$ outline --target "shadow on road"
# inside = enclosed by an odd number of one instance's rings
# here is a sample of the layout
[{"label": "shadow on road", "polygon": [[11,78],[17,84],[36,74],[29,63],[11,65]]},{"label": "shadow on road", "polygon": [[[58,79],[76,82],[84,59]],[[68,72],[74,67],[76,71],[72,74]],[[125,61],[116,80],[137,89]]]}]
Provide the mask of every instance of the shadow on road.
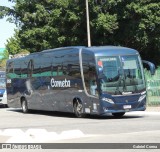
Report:
[{"label": "shadow on road", "polygon": [[[97,119],[101,120],[112,119],[134,119],[146,117],[142,114],[143,115],[135,115],[135,112],[133,115],[129,114],[131,115],[127,115],[127,114],[120,118],[116,118],[110,114],[100,116],[96,115],[86,115],[86,117],[84,118],[75,118],[77,117],[73,114],[75,113],[59,112],[48,111],[34,110],[30,110],[29,113],[26,114],[41,115],[55,117],[64,117],[69,118],[84,119]],[[23,113],[21,109],[18,109],[8,108],[5,110],[19,113]]]},{"label": "shadow on road", "polygon": [[0,109],[3,108],[8,108],[8,106],[6,105],[2,105],[4,104],[0,105]]}]

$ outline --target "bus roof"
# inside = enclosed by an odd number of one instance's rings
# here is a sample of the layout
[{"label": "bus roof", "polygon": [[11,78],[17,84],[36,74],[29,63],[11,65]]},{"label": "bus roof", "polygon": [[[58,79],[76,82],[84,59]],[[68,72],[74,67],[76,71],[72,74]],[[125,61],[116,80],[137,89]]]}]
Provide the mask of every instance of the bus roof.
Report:
[{"label": "bus roof", "polygon": [[139,54],[137,50],[130,48],[118,46],[94,46],[90,47],[82,46],[71,46],[67,47],[64,47],[52,49],[41,51],[44,52],[60,51],[63,50],[74,49],[81,50],[79,49],[87,50],[92,52],[96,55],[104,55],[102,54],[109,55],[128,55]]},{"label": "bus roof", "polygon": [[86,47],[85,49],[90,51],[94,53],[94,54],[98,56],[99,55],[109,55],[107,56],[112,55],[132,55],[139,54],[138,51],[130,48],[117,46],[99,46],[95,47]]},{"label": "bus roof", "polygon": [[92,52],[96,55],[104,55],[102,54],[109,55],[128,55],[139,54],[138,51],[137,51],[134,49],[129,48],[125,47],[115,46],[94,46],[90,47],[80,46],[69,46],[71,47],[66,47],[58,48],[47,50],[41,51],[44,52],[49,52],[56,51],[71,49],[75,49],[79,50],[80,49],[87,50]]},{"label": "bus roof", "polygon": [[[117,46],[94,46],[90,47],[82,46],[68,46],[70,47],[65,47],[50,49],[39,52],[32,53],[24,57],[20,57],[19,60],[20,60],[29,56],[37,54],[46,53],[57,51],[72,49],[76,49],[77,51],[81,49],[86,50],[87,52],[87,50],[93,53],[97,56],[101,56],[105,55],[109,56],[118,55],[132,55],[139,54],[138,51],[135,50],[130,48]],[[11,60],[18,59],[16,58],[11,58],[13,59],[9,59]]]},{"label": "bus roof", "polygon": [[51,49],[45,50],[41,52],[49,52],[56,51],[65,50],[72,49],[76,49],[87,48],[84,46],[70,46],[66,47],[63,47]]}]

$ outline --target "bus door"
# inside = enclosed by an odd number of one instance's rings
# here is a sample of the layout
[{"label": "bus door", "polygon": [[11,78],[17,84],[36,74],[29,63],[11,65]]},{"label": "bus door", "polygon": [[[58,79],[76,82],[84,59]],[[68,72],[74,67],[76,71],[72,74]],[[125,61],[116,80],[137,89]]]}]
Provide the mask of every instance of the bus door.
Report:
[{"label": "bus door", "polygon": [[82,56],[83,73],[84,79],[84,87],[86,94],[87,95],[85,100],[86,102],[86,106],[87,110],[89,108],[91,113],[92,111],[93,113],[98,112],[98,106],[97,106],[99,101],[98,98],[99,95],[98,90],[97,77],[96,66],[94,56],[90,55],[92,54],[83,53]]}]

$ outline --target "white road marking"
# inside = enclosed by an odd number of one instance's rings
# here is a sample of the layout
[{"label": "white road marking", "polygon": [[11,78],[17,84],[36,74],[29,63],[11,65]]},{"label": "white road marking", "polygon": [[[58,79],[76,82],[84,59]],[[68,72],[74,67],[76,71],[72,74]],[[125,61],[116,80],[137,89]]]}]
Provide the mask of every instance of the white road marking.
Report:
[{"label": "white road marking", "polygon": [[5,142],[8,143],[29,143],[33,142],[35,143],[44,142],[48,142],[60,140],[71,139],[80,138],[89,137],[93,135],[85,135],[82,131],[78,130],[72,130],[64,131],[59,134],[58,134],[55,132],[48,132],[47,130],[43,129],[31,129],[33,128],[29,129],[25,132],[24,132],[20,129],[10,129],[0,130],[0,136],[6,136],[11,137]]},{"label": "white road marking", "polygon": [[160,115],[160,112],[156,112],[144,111],[136,111],[132,112],[129,112],[124,115],[149,115],[147,116],[152,115]]}]

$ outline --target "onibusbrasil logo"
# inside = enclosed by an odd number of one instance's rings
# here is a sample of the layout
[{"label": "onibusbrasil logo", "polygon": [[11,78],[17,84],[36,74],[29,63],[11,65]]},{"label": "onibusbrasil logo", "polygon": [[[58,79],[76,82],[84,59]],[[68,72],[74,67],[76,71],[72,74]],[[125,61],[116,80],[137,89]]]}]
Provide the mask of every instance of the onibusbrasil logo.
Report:
[{"label": "onibusbrasil logo", "polygon": [[62,80],[55,80],[53,77],[51,80],[51,87],[71,87],[70,83],[71,84],[69,79],[68,81],[65,77],[65,80],[60,81]]}]

